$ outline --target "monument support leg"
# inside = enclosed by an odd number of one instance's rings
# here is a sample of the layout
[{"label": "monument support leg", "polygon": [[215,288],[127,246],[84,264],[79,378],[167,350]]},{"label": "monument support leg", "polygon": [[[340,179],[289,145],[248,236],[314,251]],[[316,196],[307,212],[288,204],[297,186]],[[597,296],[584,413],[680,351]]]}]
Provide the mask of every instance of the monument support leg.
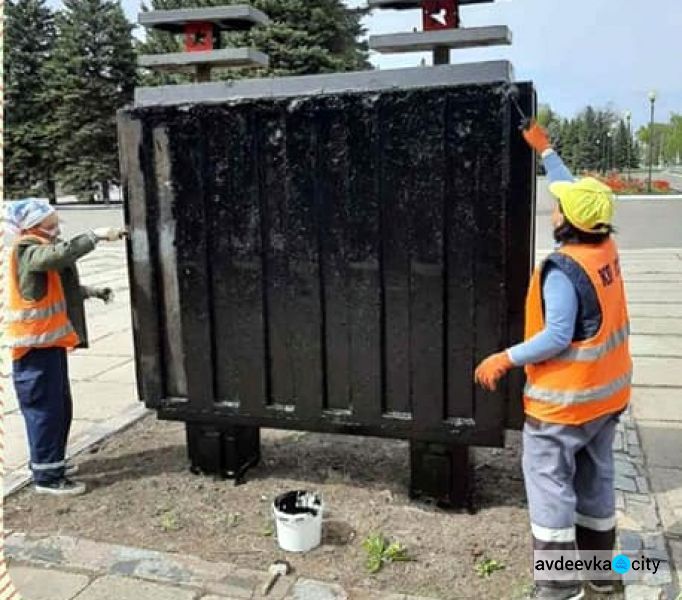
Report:
[{"label": "monument support leg", "polygon": [[186,428],[188,455],[190,460],[192,473],[213,475],[220,478],[234,479],[236,485],[243,482],[244,475],[248,469],[258,464],[260,457],[260,431],[259,427],[235,426],[219,426],[191,423],[187,423]]},{"label": "monument support leg", "polygon": [[471,476],[469,465],[469,447],[465,445],[436,444],[417,441],[410,441],[411,476],[410,489],[410,497],[415,498],[426,498],[435,500],[439,506],[450,508],[470,508]]}]

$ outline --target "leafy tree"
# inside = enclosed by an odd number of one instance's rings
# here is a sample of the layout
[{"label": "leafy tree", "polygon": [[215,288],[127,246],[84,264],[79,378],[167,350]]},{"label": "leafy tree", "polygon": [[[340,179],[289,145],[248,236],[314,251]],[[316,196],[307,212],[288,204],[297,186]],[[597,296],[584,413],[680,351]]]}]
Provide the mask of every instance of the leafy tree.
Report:
[{"label": "leafy tree", "polygon": [[[269,55],[270,65],[268,69],[235,71],[231,70],[224,77],[307,74],[348,71],[369,68],[367,46],[357,39],[365,32],[360,22],[364,10],[347,8],[341,0],[253,0],[250,4],[266,13],[271,19],[270,26],[257,27],[248,32],[225,34],[222,42],[224,46],[254,46]],[[150,31],[146,42],[140,45],[140,53],[178,52],[181,48],[179,37],[164,32]],[[151,0],[151,4],[143,5],[143,10],[198,7],[242,3],[244,0]],[[149,84],[187,80],[185,76],[151,74],[144,79]]]},{"label": "leafy tree", "polygon": [[658,165],[664,162],[668,162],[669,157],[668,153],[664,151],[667,147],[670,129],[670,125],[662,123],[654,123],[652,128],[651,124],[641,127],[636,134],[640,142],[644,147],[644,160],[645,164],[649,164],[650,151],[652,151],[653,164]]},{"label": "leafy tree", "polygon": [[53,203],[56,199],[53,171],[54,155],[48,132],[50,116],[43,104],[41,95],[46,86],[45,64],[52,52],[55,34],[53,13],[45,6],[45,0],[16,0],[5,3],[6,23],[4,57],[4,74],[5,126],[4,140],[5,156],[4,182],[6,191],[12,196],[47,193]]},{"label": "leafy tree", "polygon": [[94,186],[100,184],[105,201],[109,199],[109,183],[118,180],[119,173],[116,125],[116,111],[131,101],[136,79],[136,59],[132,41],[132,26],[125,17],[120,4],[115,0],[64,0],[64,9],[57,17],[58,36],[47,68],[49,81],[44,96],[44,104],[52,122],[50,134],[56,145],[56,162],[63,184],[80,195],[92,199]]},{"label": "leafy tree", "polygon": [[663,152],[665,163],[681,164],[682,160],[682,114],[671,113],[670,122],[666,130],[663,146]]}]

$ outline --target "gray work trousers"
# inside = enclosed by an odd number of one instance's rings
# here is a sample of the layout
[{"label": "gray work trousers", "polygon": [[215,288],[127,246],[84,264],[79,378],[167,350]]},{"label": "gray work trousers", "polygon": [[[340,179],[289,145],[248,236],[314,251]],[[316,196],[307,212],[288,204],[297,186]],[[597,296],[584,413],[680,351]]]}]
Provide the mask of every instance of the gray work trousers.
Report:
[{"label": "gray work trousers", "polygon": [[579,426],[552,424],[527,418],[523,432],[523,469],[535,550],[561,550],[575,548],[590,550],[612,550],[615,540],[615,507],[613,441],[619,414],[610,414]]}]

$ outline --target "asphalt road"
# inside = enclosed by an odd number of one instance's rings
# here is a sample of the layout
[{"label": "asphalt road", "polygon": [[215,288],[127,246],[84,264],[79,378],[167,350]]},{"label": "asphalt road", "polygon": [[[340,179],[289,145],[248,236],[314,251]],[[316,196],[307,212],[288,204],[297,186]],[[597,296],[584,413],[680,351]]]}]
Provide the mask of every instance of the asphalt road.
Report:
[{"label": "asphalt road", "polygon": [[[661,248],[682,247],[682,200],[643,200],[641,201],[621,201],[617,206],[615,223],[618,230],[617,238],[622,249]],[[123,223],[122,209],[120,205],[109,207],[97,205],[85,208],[70,206],[61,208],[62,228],[67,235],[72,235],[84,230],[100,226],[119,225]],[[552,210],[553,200],[547,189],[547,181],[541,177],[538,181],[538,192],[536,212],[536,247],[541,250],[546,250],[552,247],[550,215]],[[679,181],[682,185],[682,175]]]},{"label": "asphalt road", "polygon": [[112,226],[122,226],[124,221],[122,205],[118,204],[109,206],[99,205],[85,206],[86,207],[75,205],[63,206],[59,208],[60,222],[62,231],[65,236],[70,237],[87,230],[99,227]]},{"label": "asphalt road", "polygon": [[[617,229],[617,241],[621,249],[667,248],[682,247],[682,200],[650,200],[621,200],[616,207],[615,225]],[[550,218],[554,200],[547,188],[547,180],[539,177],[537,191],[536,222],[536,248],[544,250],[552,247],[552,230]],[[682,176],[679,183],[682,184]]]}]

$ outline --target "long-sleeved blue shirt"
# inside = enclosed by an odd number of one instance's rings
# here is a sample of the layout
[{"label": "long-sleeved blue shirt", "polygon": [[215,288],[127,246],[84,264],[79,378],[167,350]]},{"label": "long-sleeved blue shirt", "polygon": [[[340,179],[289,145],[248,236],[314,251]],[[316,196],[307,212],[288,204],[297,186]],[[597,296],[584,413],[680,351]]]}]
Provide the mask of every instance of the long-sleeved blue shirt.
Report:
[{"label": "long-sleeved blue shirt", "polygon": [[[542,362],[557,355],[570,345],[573,338],[578,307],[578,297],[575,287],[568,277],[558,268],[549,265],[544,275],[542,289],[545,311],[545,328],[530,339],[509,349],[509,357],[516,366]],[[550,183],[556,181],[574,181],[573,176],[560,157],[553,149],[543,152],[543,161]]]}]

